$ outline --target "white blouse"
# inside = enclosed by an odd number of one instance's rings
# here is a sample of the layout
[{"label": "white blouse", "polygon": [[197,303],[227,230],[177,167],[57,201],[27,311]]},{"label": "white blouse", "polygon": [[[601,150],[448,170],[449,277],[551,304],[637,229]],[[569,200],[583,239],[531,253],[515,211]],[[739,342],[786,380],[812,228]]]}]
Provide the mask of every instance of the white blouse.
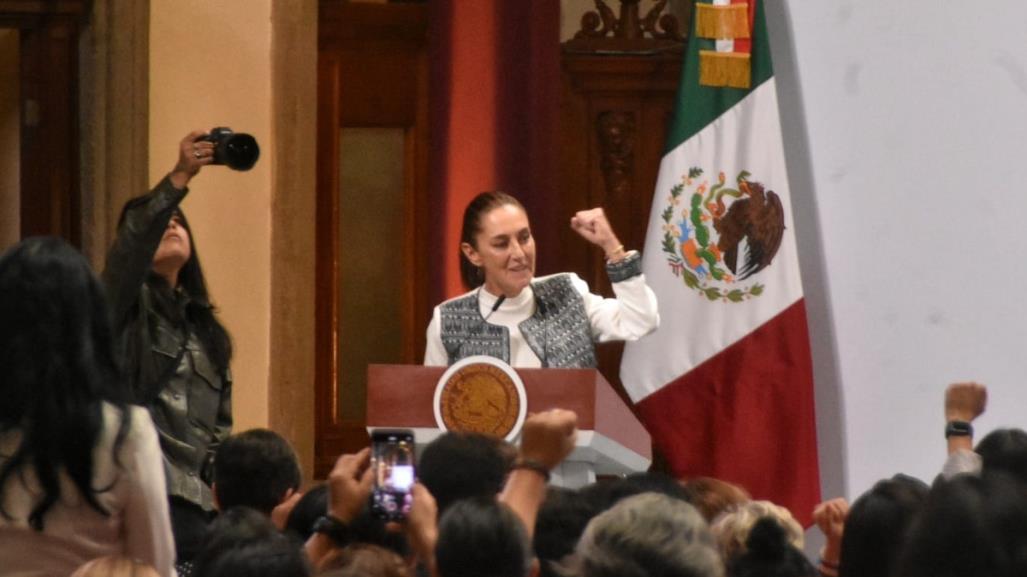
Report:
[{"label": "white blouse", "polygon": [[[570,273],[572,285],[582,297],[591,326],[594,340],[600,342],[619,340],[636,340],[656,329],[659,324],[657,301],[654,292],[646,285],[644,275],[638,275],[612,285],[616,298],[607,298],[591,293],[587,283],[575,274]],[[492,310],[498,298],[482,287],[450,300],[455,300],[477,293],[480,311],[488,323],[506,327],[510,338],[510,364],[515,367],[538,368],[542,366],[541,360],[534,352],[523,337],[518,325],[534,315],[537,303],[530,284],[518,296],[505,299],[496,310]],[[449,359],[441,338],[441,322],[440,307],[436,306],[430,323],[427,329],[427,343],[423,365],[432,366],[447,366]],[[531,282],[542,281],[549,277],[540,277]]]},{"label": "white blouse", "polygon": [[[120,423],[117,409],[105,403],[103,407],[103,429],[93,452],[94,466],[94,488],[107,490],[96,494],[97,499],[111,514],[105,517],[87,504],[67,474],[60,473],[60,498],[44,516],[44,529],[41,533],[28,526],[27,519],[41,494],[31,466],[11,476],[0,490],[4,508],[12,520],[0,515],[0,577],[65,577],[86,561],[106,555],[124,555],[153,565],[162,577],[173,577],[174,546],[169,517],[163,464],[157,434],[149,413],[143,408],[130,406],[131,424],[118,454],[120,466],[112,459],[112,450]],[[13,430],[0,436],[0,462],[13,453],[20,443],[21,431]]]}]

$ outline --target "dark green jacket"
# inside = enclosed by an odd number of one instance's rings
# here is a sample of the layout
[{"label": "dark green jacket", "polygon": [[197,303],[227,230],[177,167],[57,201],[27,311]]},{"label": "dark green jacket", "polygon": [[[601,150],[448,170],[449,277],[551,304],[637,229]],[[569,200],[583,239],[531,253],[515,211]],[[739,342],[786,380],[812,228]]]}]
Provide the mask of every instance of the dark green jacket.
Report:
[{"label": "dark green jacket", "polygon": [[188,191],[175,189],[166,177],[138,204],[133,204],[124,215],[114,243],[108,255],[103,277],[110,302],[116,334],[138,401],[148,407],[160,437],[169,494],[181,497],[207,510],[213,510],[209,473],[213,454],[220,442],[231,433],[231,372],[214,365],[197,335],[175,317],[184,318],[183,314],[167,314],[168,305],[160,306],[158,291],[165,291],[164,301],[183,312],[190,299],[181,290],[171,294],[151,273],[152,260],[172,215]]}]

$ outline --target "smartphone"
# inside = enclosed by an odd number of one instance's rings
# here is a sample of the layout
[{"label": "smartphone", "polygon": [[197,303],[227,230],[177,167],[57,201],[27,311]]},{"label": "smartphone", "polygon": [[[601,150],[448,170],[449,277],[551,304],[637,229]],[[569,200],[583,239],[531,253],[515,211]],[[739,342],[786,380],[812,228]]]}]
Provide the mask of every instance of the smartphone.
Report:
[{"label": "smartphone", "polygon": [[413,432],[408,429],[376,429],[371,434],[371,466],[373,471],[374,485],[371,497],[371,511],[376,517],[390,521],[404,520],[409,512],[412,502],[411,490],[415,479],[415,446]]}]

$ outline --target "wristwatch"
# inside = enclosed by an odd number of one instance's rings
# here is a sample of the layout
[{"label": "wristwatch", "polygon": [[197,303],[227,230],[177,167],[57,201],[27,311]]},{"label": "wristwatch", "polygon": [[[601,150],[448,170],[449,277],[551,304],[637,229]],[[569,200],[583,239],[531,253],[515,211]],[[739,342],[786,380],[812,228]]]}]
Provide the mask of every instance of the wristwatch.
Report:
[{"label": "wristwatch", "polygon": [[348,524],[333,516],[329,515],[323,515],[316,520],[312,528],[313,532],[323,534],[330,538],[338,547],[344,547],[352,541],[352,536]]},{"label": "wristwatch", "polygon": [[945,438],[947,439],[954,436],[960,436],[973,437],[973,428],[970,422],[955,420],[946,423],[945,430]]}]

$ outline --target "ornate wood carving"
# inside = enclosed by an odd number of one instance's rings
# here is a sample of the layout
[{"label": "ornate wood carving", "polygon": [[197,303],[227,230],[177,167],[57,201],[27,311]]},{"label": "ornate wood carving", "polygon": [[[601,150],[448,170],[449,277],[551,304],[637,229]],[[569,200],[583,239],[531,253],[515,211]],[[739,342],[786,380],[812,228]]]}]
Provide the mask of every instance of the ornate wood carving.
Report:
[{"label": "ornate wood carving", "polygon": [[634,173],[634,145],[636,137],[636,119],[634,113],[627,111],[604,111],[598,115],[596,126],[600,151],[600,164],[608,196],[621,197],[630,195]]},{"label": "ornate wood carving", "polygon": [[594,0],[596,10],[587,12],[582,16],[581,29],[572,40],[565,43],[564,49],[571,52],[624,53],[649,53],[668,50],[682,50],[684,40],[678,20],[673,14],[663,13],[669,0],[657,0],[644,17],[639,17],[639,5],[641,0],[621,0],[619,17],[614,14],[614,10],[607,5],[605,0]]}]

